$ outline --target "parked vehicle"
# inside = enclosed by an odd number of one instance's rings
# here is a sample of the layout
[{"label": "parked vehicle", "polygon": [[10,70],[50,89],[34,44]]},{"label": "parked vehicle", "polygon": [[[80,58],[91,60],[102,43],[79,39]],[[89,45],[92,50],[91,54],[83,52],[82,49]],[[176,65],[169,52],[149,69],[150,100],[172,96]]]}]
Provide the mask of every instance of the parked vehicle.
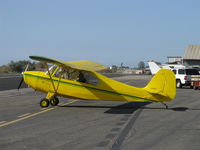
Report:
[{"label": "parked vehicle", "polygon": [[193,88],[191,76],[194,75],[199,75],[199,74],[198,70],[194,69],[175,69],[171,70],[175,73],[176,79],[176,87],[178,88],[182,88],[182,86],[191,86],[189,87]]},{"label": "parked vehicle", "polygon": [[198,90],[196,89],[200,89],[200,75],[192,75],[191,78],[191,84],[193,87],[193,89]]},{"label": "parked vehicle", "polygon": [[[193,75],[200,75],[200,70],[195,69],[191,68],[185,69],[187,68],[183,65],[171,64],[166,64],[161,66],[161,67],[153,61],[149,61],[148,63],[152,74],[155,74],[157,72],[162,68],[168,69],[173,71],[175,73],[176,79],[176,87],[178,88],[182,88],[182,86],[191,86],[189,87],[193,88],[193,84],[196,85],[198,84],[197,82],[193,83],[192,84],[191,77]],[[200,77],[199,79],[199,85],[200,87]]]}]

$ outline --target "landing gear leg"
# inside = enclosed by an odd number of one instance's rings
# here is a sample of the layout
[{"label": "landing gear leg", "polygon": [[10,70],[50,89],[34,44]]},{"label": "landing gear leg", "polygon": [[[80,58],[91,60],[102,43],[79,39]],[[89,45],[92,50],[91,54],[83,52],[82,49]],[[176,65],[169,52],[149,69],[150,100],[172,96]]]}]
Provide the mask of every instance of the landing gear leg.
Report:
[{"label": "landing gear leg", "polygon": [[168,105],[162,102],[161,102],[166,108],[167,109],[168,109]]}]

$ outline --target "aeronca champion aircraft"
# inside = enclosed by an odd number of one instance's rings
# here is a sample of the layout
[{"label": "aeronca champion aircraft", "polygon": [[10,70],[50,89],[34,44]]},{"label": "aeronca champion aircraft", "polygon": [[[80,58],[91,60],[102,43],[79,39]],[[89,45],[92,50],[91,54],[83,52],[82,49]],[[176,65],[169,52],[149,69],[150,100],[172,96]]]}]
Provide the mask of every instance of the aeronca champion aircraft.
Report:
[{"label": "aeronca champion aircraft", "polygon": [[[106,70],[106,67],[91,61],[78,61],[66,62],[58,60],[45,57],[37,56],[30,56],[31,59],[43,62],[46,66],[47,70],[46,72],[38,71],[27,71],[23,72],[23,77],[21,82],[18,88],[19,89],[23,81],[32,88],[38,91],[42,92],[47,93],[47,96],[40,101],[40,107],[47,107],[50,105],[55,106],[59,104],[58,96],[70,98],[82,99],[91,100],[107,100],[120,101],[143,102],[161,102],[167,107],[167,105],[163,102],[170,101],[174,98],[176,94],[175,77],[173,72],[167,69],[161,69],[152,79],[145,88],[139,88],[128,85],[114,80],[104,76],[96,71]],[[50,68],[48,65],[48,63],[53,64]]]}]

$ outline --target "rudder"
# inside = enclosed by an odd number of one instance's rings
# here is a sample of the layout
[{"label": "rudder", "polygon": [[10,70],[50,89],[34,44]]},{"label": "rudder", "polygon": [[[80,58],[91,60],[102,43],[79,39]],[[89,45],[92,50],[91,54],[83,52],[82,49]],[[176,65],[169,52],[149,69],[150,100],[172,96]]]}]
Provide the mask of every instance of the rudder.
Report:
[{"label": "rudder", "polygon": [[175,99],[174,98],[176,94],[176,82],[174,73],[170,70],[166,69],[160,69],[155,75],[149,83],[144,89],[148,92],[152,94],[155,94],[163,96],[165,101],[169,101],[173,99]]}]

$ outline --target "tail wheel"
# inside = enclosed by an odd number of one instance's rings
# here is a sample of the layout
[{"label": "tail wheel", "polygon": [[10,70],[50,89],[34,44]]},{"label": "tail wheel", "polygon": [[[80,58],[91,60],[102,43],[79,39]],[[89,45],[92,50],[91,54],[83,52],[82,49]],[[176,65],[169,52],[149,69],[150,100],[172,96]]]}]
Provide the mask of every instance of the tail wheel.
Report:
[{"label": "tail wheel", "polygon": [[42,100],[41,98],[40,105],[43,109],[44,108],[49,106],[49,100],[45,98],[43,98]]},{"label": "tail wheel", "polygon": [[52,97],[50,100],[50,104],[53,106],[57,106],[59,102],[59,99],[56,97]]}]

